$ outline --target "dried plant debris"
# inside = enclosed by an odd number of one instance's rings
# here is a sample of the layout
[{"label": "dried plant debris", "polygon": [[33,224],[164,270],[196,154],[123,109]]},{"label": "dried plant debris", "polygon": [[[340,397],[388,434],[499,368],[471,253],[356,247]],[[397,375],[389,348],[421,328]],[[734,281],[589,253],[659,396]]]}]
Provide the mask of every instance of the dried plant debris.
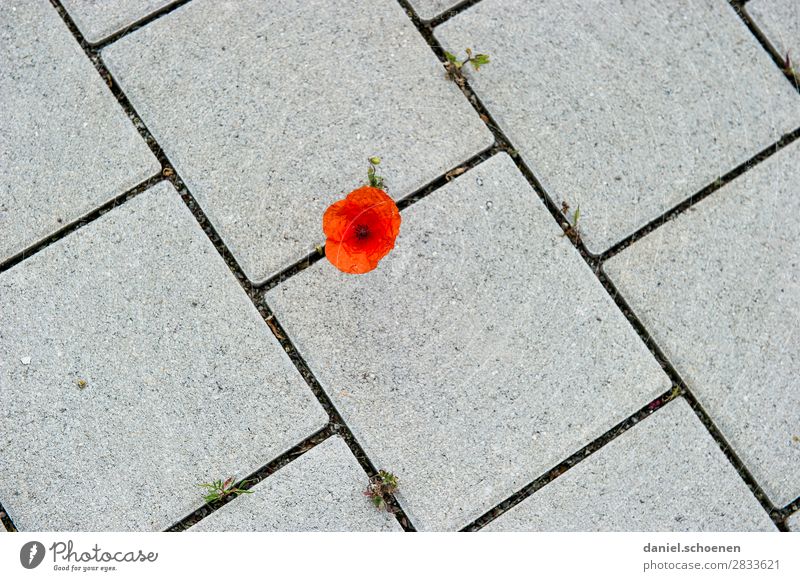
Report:
[{"label": "dried plant debris", "polygon": [[448,182],[467,171],[467,167],[462,166],[455,168],[446,173],[445,178]]},{"label": "dried plant debris", "polygon": [[790,55],[790,52],[787,51],[784,60],[783,65],[783,69],[785,73],[795,76],[798,76],[798,72],[794,69]]},{"label": "dried plant debris", "polygon": [[580,205],[578,205],[570,218],[570,205],[565,201],[562,202],[561,211],[568,221],[564,223],[564,232],[561,236],[567,236],[574,242],[579,242],[581,238],[578,226],[581,214],[580,211]]}]

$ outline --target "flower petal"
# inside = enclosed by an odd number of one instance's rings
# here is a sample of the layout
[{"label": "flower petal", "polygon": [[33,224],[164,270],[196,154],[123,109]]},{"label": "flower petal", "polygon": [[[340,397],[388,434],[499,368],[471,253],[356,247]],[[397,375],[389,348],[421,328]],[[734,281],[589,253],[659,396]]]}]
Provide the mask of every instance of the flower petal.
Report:
[{"label": "flower petal", "polygon": [[396,203],[382,190],[367,185],[353,191],[343,200],[337,201],[328,208],[323,217],[323,230],[327,238],[326,245],[326,256],[331,263],[344,272],[360,274],[373,270],[379,262],[393,247],[400,228],[401,218]]}]

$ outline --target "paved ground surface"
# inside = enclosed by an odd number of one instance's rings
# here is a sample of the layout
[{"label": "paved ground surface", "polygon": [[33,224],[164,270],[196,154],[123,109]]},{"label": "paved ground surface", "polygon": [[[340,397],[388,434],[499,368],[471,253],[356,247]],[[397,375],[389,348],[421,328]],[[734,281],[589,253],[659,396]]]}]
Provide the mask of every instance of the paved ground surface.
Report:
[{"label": "paved ground surface", "polygon": [[[264,1],[160,0],[9,0],[0,7],[0,433],[0,530],[800,530],[800,207],[800,90],[791,68],[800,32],[800,7],[793,0],[588,2],[492,0],[287,1],[277,10]],[[381,155],[389,192],[400,204],[404,223],[395,249],[372,274],[342,275],[320,256],[321,216],[327,206],[363,181],[369,155]],[[467,46],[490,54],[492,62],[459,84],[445,77],[444,50],[463,55]],[[379,512],[362,493],[380,468],[397,474],[401,485]],[[201,483],[230,477],[252,493],[204,504]]]}]

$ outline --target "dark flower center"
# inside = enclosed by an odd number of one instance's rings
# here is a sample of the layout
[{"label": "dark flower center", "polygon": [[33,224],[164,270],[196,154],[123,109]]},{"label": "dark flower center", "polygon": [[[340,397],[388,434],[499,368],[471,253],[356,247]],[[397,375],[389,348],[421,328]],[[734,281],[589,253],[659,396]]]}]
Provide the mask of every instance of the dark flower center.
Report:
[{"label": "dark flower center", "polygon": [[361,240],[366,239],[370,233],[369,226],[362,224],[356,226],[355,231],[355,235],[357,239]]}]

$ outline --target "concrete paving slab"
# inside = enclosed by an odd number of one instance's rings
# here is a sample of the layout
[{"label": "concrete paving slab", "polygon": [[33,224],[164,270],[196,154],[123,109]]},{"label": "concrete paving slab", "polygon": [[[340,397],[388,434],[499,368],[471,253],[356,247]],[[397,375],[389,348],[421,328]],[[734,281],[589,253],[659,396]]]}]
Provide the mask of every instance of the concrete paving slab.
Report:
[{"label": "concrete paving slab", "polygon": [[797,250],[800,245],[800,223],[795,219],[800,209],[800,143],[796,143],[775,154],[674,219],[633,244],[605,264],[604,269],[761,486],[776,505],[781,507],[800,496],[800,394],[796,384],[800,369],[800,263]]},{"label": "concrete paving slab", "polygon": [[328,531],[403,531],[396,519],[384,510],[377,510],[362,493],[368,485],[368,478],[343,440],[338,435],[328,439],[252,488],[253,493],[241,495],[192,527],[191,531],[273,531],[305,532]]},{"label": "concrete paving slab", "polygon": [[141,20],[159,9],[171,4],[174,0],[62,0],[62,4],[88,42],[93,43],[101,42],[120,30]]},{"label": "concrete paving slab", "polygon": [[51,4],[45,0],[8,0],[0,8],[0,106],[3,112],[3,128],[0,135],[0,262],[12,257],[111,199],[159,172],[160,166]]},{"label": "concrete paving slab", "polygon": [[671,402],[487,525],[485,531],[683,531],[692,532],[715,531],[776,531],[773,522],[689,406],[682,398]]},{"label": "concrete paving slab", "polygon": [[367,156],[378,155],[383,158],[382,172],[393,197],[405,196],[493,143],[493,137],[452,81],[446,81],[442,67],[396,0],[377,0],[366,9],[360,0],[348,0],[320,5],[300,0],[283,1],[280,11],[259,1],[225,3],[197,0],[135,32],[102,51],[107,64],[251,280],[261,282],[322,244],[321,218],[327,206],[366,180]]},{"label": "concrete paving slab", "polygon": [[426,20],[430,20],[449,9],[458,4],[460,0],[409,0],[409,2],[421,19]]},{"label": "concrete paving slab", "polygon": [[668,389],[668,379],[507,155],[500,153],[404,211],[398,245],[374,272],[361,276],[344,275],[323,260],[268,292],[266,299],[377,468],[392,471],[403,481],[398,497],[416,527],[424,530],[459,529]]},{"label": "concrete paving slab", "polygon": [[751,0],[745,5],[745,9],[776,50],[784,57],[788,53],[795,69],[800,75],[800,4],[794,0]]},{"label": "concrete paving slab", "polygon": [[3,451],[0,494],[4,507],[21,530],[163,530],[202,504],[201,482],[254,471],[325,425],[328,418],[213,246],[171,186],[163,182],[0,275],[0,393],[4,420],[0,424],[0,447]]},{"label": "concrete paving slab", "polygon": [[492,63],[471,76],[471,85],[552,198],[581,210],[580,230],[590,252],[602,252],[800,126],[800,99],[763,49],[727,2],[681,2],[674,0],[628,0],[612,3],[571,0],[484,0],[438,27],[434,33],[447,50],[463,52],[465,46],[490,54]]}]

